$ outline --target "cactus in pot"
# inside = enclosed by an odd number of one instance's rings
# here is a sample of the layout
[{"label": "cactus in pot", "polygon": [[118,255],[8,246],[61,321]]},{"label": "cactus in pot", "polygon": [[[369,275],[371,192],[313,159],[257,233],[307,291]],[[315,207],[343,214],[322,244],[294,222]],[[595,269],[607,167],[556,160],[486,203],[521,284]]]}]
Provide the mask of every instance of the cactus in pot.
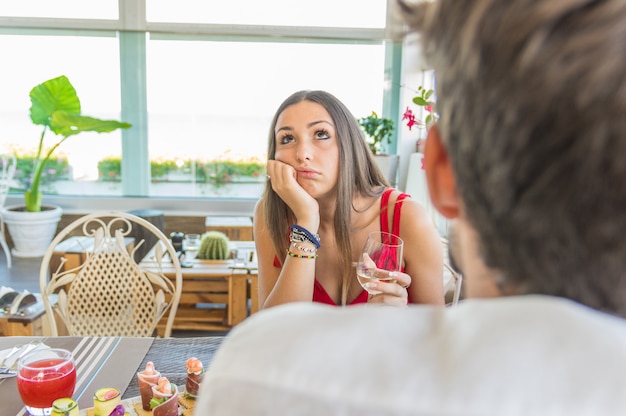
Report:
[{"label": "cactus in pot", "polygon": [[229,243],[229,239],[226,234],[219,231],[208,231],[202,237],[200,247],[196,256],[197,259],[212,260],[224,260],[228,258],[230,253],[228,245]]}]

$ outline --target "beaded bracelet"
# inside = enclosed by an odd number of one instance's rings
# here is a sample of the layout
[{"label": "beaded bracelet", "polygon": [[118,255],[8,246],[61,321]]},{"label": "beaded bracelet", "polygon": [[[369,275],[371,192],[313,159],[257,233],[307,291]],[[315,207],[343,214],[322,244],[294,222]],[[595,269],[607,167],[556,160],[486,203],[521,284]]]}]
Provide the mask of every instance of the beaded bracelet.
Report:
[{"label": "beaded bracelet", "polygon": [[305,228],[300,226],[294,223],[291,227],[290,242],[305,242],[307,241],[312,243],[317,247],[315,248],[320,248],[320,238],[318,234],[313,234]]},{"label": "beaded bracelet", "polygon": [[308,259],[315,259],[319,256],[317,254],[311,255],[302,255],[291,252],[288,248],[287,250],[287,254],[291,257],[295,258]]},{"label": "beaded bracelet", "polygon": [[317,248],[312,248],[304,247],[299,245],[295,242],[292,242],[291,247],[292,247],[299,250],[310,253],[314,253],[313,254],[317,252]]}]

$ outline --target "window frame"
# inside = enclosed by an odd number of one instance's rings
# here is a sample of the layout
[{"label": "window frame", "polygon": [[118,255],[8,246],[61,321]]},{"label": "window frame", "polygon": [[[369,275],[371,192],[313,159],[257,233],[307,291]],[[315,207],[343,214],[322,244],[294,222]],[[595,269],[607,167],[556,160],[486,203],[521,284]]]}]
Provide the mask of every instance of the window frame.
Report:
[{"label": "window frame", "polygon": [[[101,209],[136,209],[148,205],[168,211],[210,212],[228,215],[252,212],[256,198],[179,197],[161,198],[149,196],[150,174],[147,125],[146,49],[148,39],[163,40],[195,40],[264,42],[364,44],[382,44],[385,49],[385,82],[387,86],[383,92],[383,116],[391,118],[400,128],[399,115],[402,44],[387,40],[386,29],[364,28],[296,27],[283,26],[147,22],[146,17],[146,0],[118,0],[119,19],[74,19],[18,17],[0,16],[0,34],[118,37],[120,52],[121,118],[139,128],[122,130],[122,197],[85,197],[45,195],[46,201],[73,211],[91,211]],[[391,153],[398,150],[398,127],[392,136]],[[21,204],[22,195],[8,195],[7,204]],[[391,22],[388,3],[387,22]]]}]

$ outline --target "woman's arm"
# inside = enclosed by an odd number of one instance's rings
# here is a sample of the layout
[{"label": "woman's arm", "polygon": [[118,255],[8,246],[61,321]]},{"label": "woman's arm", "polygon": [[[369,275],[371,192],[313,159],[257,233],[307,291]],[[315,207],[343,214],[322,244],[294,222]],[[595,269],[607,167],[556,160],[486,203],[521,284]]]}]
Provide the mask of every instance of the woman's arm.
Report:
[{"label": "woman's arm", "polygon": [[[315,259],[290,257],[284,253],[276,253],[269,231],[266,227],[262,203],[256,204],[254,216],[254,239],[258,257],[259,305],[264,308],[286,303],[300,301],[312,301],[315,273]],[[310,257],[311,253],[291,247],[290,251],[296,254]],[[275,256],[281,262],[282,268],[273,266]],[[309,248],[314,248],[313,244],[299,243],[298,246]],[[287,236],[288,230],[285,230],[285,239]]]},{"label": "woman's arm", "polygon": [[391,305],[406,305],[409,300],[413,303],[444,304],[443,281],[443,249],[438,233],[426,211],[417,201],[406,199],[402,203],[400,222],[400,236],[404,242],[403,254],[405,265],[404,273],[400,272],[393,272],[396,283],[377,282],[375,289],[384,292],[374,296],[368,301],[374,303],[383,303]]},{"label": "woman's arm", "polygon": [[403,202],[400,226],[400,233],[405,243],[404,251],[405,267],[405,272],[411,276],[412,282],[408,289],[411,303],[444,304],[443,277],[443,248],[439,234],[426,210],[416,200],[408,199]]}]

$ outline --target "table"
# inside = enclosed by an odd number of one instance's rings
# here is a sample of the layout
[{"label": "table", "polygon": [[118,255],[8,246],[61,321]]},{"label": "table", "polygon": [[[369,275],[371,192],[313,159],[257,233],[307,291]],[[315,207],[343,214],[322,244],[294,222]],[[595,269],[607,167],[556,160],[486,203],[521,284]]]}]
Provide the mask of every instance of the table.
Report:
[{"label": "table", "polygon": [[[223,337],[196,337],[192,338],[156,338],[137,369],[144,369],[147,362],[150,361],[154,363],[156,369],[173,383],[180,387],[184,388],[186,377],[187,376],[185,364],[188,358],[195,357],[201,360],[206,369],[223,341]],[[123,395],[123,399],[133,398],[139,396],[139,388],[136,376],[130,382]]]},{"label": "table", "polygon": [[0,336],[40,336],[44,334],[44,327],[45,309],[42,301],[39,298],[37,303],[23,309],[20,314],[11,315],[0,310]]},{"label": "table", "polygon": [[[182,330],[227,331],[258,310],[258,276],[256,270],[256,264],[243,262],[240,264],[235,260],[213,261],[194,259],[192,267],[182,269],[183,287],[173,329]],[[143,270],[157,270],[157,266],[154,260],[152,251],[138,264]],[[171,278],[175,277],[175,270],[164,257],[163,271],[166,276]],[[158,328],[161,336],[166,321],[162,321]]]},{"label": "table", "polygon": [[[123,392],[123,400],[140,395],[135,374],[144,368],[147,361],[152,361],[158,370],[172,382],[183,387],[186,375],[185,363],[188,358],[194,356],[200,359],[207,368],[223,339],[222,337],[182,338],[139,338],[117,337],[0,337],[0,350],[35,340],[43,340],[47,346],[65,348],[74,352],[77,370],[77,384],[73,398],[78,402],[80,408],[93,408],[93,396],[96,390],[103,387],[114,387]],[[17,389],[16,378],[0,379],[0,416],[25,415]]]}]

